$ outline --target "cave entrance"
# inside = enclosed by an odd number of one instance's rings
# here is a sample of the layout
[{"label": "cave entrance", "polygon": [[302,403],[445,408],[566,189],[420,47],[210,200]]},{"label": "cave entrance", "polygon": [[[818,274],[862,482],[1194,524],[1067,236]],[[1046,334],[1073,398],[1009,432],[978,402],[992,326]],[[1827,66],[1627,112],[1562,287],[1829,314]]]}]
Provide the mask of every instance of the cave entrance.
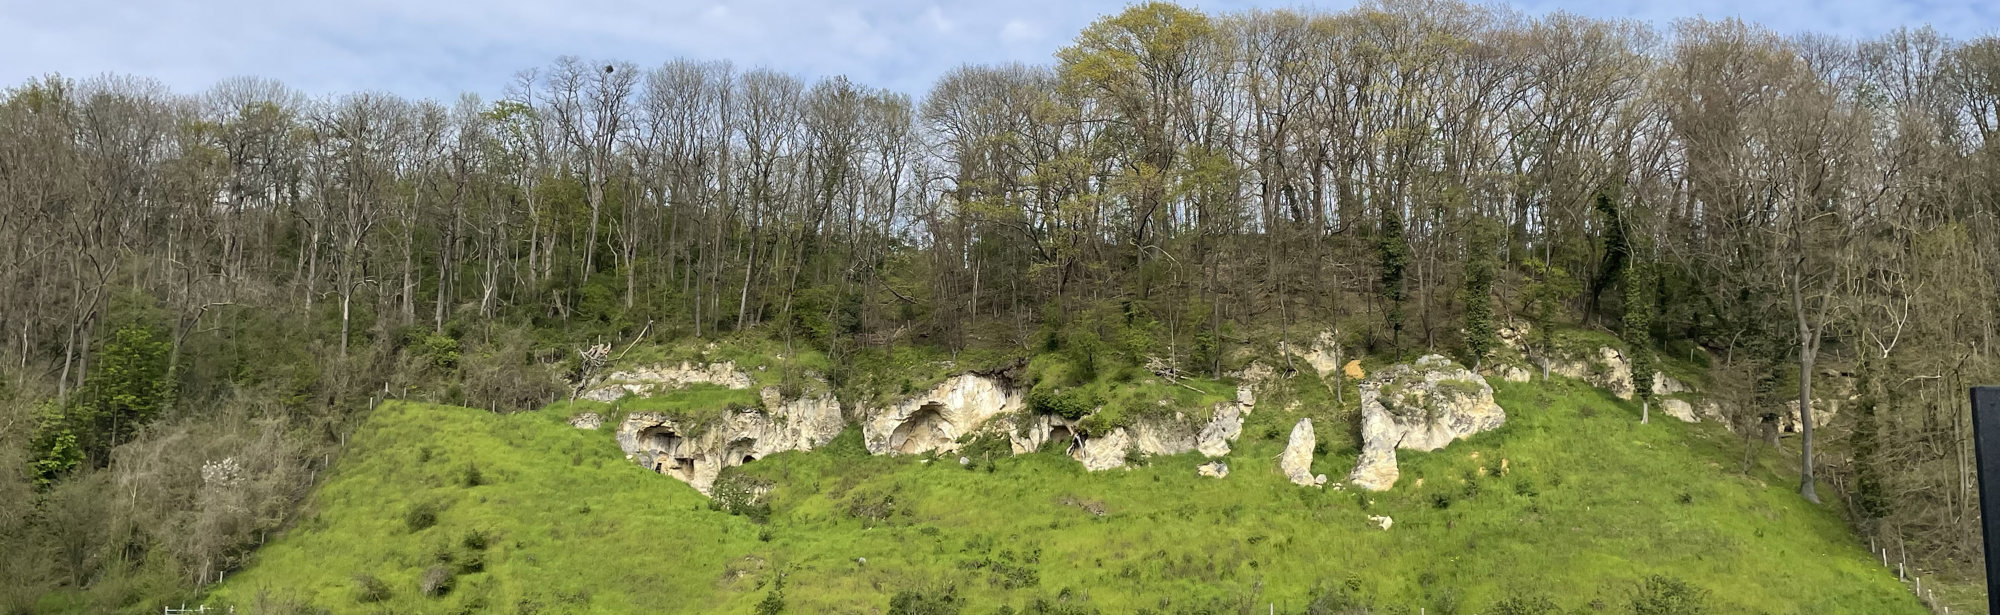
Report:
[{"label": "cave entrance", "polygon": [[948,432],[950,424],[943,416],[943,404],[936,402],[931,402],[924,405],[892,431],[889,441],[889,448],[899,454],[915,454],[937,449],[951,442]]},{"label": "cave entrance", "polygon": [[1061,425],[1057,425],[1050,428],[1046,441],[1050,443],[1061,443],[1062,449],[1065,453],[1069,452],[1075,444],[1077,440],[1075,433],[1069,427]]}]

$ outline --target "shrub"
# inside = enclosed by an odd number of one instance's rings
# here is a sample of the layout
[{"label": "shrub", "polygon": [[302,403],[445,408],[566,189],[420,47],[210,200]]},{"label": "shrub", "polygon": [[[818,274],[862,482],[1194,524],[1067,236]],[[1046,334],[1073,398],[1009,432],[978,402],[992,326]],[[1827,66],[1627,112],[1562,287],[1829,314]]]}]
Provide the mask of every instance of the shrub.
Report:
[{"label": "shrub", "polygon": [[964,606],[964,600],[956,594],[956,587],[947,587],[941,590],[931,591],[902,590],[891,596],[887,615],[957,615]]},{"label": "shrub", "polygon": [[1036,388],[1030,392],[1028,402],[1030,408],[1037,413],[1057,415],[1070,420],[1077,420],[1087,415],[1101,402],[1096,396],[1086,391],[1043,388]]},{"label": "shrub", "polygon": [[1505,599],[1496,604],[1488,611],[1489,615],[1559,615],[1560,610],[1553,601],[1543,596],[1516,595]]},{"label": "shrub", "polygon": [[437,503],[432,502],[424,502],[412,506],[405,514],[404,520],[409,532],[418,532],[433,526],[437,523],[439,511]]},{"label": "shrub", "polygon": [[1677,578],[1664,575],[1653,575],[1642,581],[1632,601],[1629,611],[1630,615],[1706,615],[1710,612],[1707,603],[1709,592]]},{"label": "shrub", "polygon": [[443,565],[434,565],[427,569],[420,579],[419,590],[425,597],[437,597],[442,596],[450,592],[454,584],[454,573],[452,569]]},{"label": "shrub", "polygon": [[460,482],[462,486],[467,488],[476,487],[487,484],[482,472],[476,463],[468,463],[462,472],[460,478]]},{"label": "shrub", "polygon": [[389,599],[390,593],[389,586],[378,578],[368,574],[357,574],[353,578],[356,584],[356,601],[364,603],[372,603]]}]

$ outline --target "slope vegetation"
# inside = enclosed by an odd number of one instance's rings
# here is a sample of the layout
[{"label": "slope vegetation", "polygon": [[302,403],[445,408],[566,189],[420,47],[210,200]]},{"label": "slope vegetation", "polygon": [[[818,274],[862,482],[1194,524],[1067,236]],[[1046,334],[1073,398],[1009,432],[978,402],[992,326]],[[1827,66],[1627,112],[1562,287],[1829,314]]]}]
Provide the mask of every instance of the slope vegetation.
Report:
[{"label": "slope vegetation", "polygon": [[[960,607],[964,613],[1494,613],[1507,601],[1512,613],[1628,612],[1636,599],[1698,592],[1712,613],[1891,614],[1926,612],[1830,512],[1800,502],[1775,455],[1742,469],[1741,442],[1710,424],[1637,423],[1637,408],[1577,383],[1513,384],[1494,382],[1508,424],[1433,453],[1403,453],[1403,481],[1383,494],[1297,487],[1278,474],[1276,458],[1297,415],[1271,405],[1252,414],[1221,479],[1196,476],[1197,455],[1151,458],[1135,469],[1088,473],[1055,450],[1009,457],[1003,448],[967,445],[966,460],[867,456],[853,428],[825,449],[777,454],[736,469],[731,485],[769,485],[768,509],[724,495],[714,501],[625,460],[607,432],[572,429],[565,404],[512,416],[456,407],[390,402],[375,409],[303,523],[259,552],[251,565],[211,591],[207,603],[266,612],[737,613],[877,613],[920,605]],[[1324,425],[1314,472],[1343,477],[1356,458],[1351,425]]]}]

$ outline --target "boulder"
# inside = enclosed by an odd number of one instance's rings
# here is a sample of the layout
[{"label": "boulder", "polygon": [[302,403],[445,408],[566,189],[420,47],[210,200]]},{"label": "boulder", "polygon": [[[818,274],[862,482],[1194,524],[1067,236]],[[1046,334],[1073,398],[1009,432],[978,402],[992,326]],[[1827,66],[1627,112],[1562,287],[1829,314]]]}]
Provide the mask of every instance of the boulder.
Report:
[{"label": "boulder", "polygon": [[1696,416],[1694,408],[1689,402],[1679,399],[1669,398],[1658,401],[1660,408],[1666,414],[1681,421],[1691,423],[1700,422],[1700,418]]},{"label": "boulder", "polygon": [[1391,488],[1399,476],[1395,454],[1396,449],[1431,451],[1439,449],[1456,440],[1499,427],[1505,422],[1505,413],[1493,399],[1491,387],[1475,373],[1439,355],[1427,355],[1410,364],[1393,365],[1360,384],[1363,452],[1348,480],[1363,489],[1378,491]]},{"label": "boulder", "polygon": [[1379,526],[1382,530],[1386,531],[1390,529],[1393,524],[1393,519],[1388,516],[1374,516],[1372,515],[1368,517],[1372,523],[1373,522]]},{"label": "boulder", "polygon": [[968,373],[950,378],[923,394],[908,398],[888,407],[863,412],[862,430],[866,448],[873,454],[918,454],[935,451],[941,453],[956,452],[958,437],[979,430],[991,419],[1021,409],[1024,402],[1024,394],[999,378]]},{"label": "boulder", "polygon": [[1131,439],[1125,428],[1117,428],[1099,437],[1085,439],[1082,446],[1073,453],[1073,457],[1082,463],[1087,471],[1099,471],[1125,467],[1127,451],[1133,446]]},{"label": "boulder", "polygon": [[1225,478],[1229,473],[1229,469],[1226,463],[1219,461],[1213,461],[1197,466],[1197,472],[1198,476],[1218,478]]},{"label": "boulder", "polygon": [[1504,381],[1514,383],[1523,383],[1530,382],[1533,377],[1532,373],[1528,370],[1520,366],[1514,365],[1506,365],[1495,369],[1499,377]]},{"label": "boulder", "polygon": [[1316,439],[1310,418],[1301,418],[1292,431],[1287,445],[1280,458],[1280,469],[1293,483],[1303,486],[1316,486],[1315,478],[1310,471]]},{"label": "boulder", "polygon": [[586,430],[595,430],[600,428],[602,424],[602,418],[597,412],[584,412],[571,417],[567,422],[573,427]]}]

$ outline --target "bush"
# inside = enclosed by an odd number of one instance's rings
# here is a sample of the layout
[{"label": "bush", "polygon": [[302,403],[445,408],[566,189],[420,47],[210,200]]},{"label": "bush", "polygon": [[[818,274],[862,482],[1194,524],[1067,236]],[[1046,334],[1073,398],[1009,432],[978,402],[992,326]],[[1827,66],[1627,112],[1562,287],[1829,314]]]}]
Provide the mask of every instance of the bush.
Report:
[{"label": "bush", "polygon": [[947,587],[939,591],[930,591],[902,590],[893,595],[888,608],[888,615],[957,615],[964,607],[964,600],[956,594],[956,587]]},{"label": "bush", "polygon": [[1097,406],[1102,403],[1096,396],[1086,391],[1043,388],[1036,388],[1030,392],[1028,402],[1030,408],[1036,413],[1057,415],[1070,420],[1077,420],[1089,414]]},{"label": "bush", "polygon": [[476,463],[468,463],[461,474],[460,481],[461,485],[468,488],[481,486],[487,483],[482,472]]},{"label": "bush", "polygon": [[455,576],[452,569],[443,565],[434,565],[427,569],[420,579],[420,592],[427,597],[437,597],[442,596],[450,592],[454,584]]},{"label": "bush", "polygon": [[1546,597],[1542,596],[1515,595],[1497,603],[1488,611],[1489,615],[1559,615],[1560,610],[1555,603]]},{"label": "bush", "polygon": [[434,526],[438,522],[439,506],[433,502],[424,502],[412,506],[406,513],[404,519],[406,526],[410,532],[415,533]]},{"label": "bush", "polygon": [[731,472],[719,478],[710,489],[712,494],[709,504],[709,509],[745,517],[759,524],[767,522],[771,513],[771,507],[763,499],[763,494],[770,489],[770,482],[739,473]]},{"label": "bush", "polygon": [[1709,592],[1677,578],[1664,575],[1654,575],[1642,581],[1629,608],[1630,615],[1706,615],[1710,612],[1707,603]]},{"label": "bush", "polygon": [[371,603],[383,601],[390,597],[389,586],[378,578],[368,574],[357,574],[353,578],[356,584],[356,601],[364,603]]}]

